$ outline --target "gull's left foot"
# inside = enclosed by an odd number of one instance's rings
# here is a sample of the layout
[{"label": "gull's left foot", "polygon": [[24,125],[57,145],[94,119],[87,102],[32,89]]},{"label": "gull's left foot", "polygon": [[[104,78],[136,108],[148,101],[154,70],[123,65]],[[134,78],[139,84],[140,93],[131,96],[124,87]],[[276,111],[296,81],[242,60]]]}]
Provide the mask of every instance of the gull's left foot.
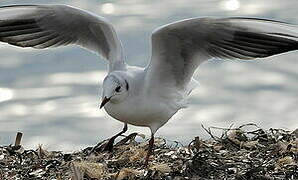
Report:
[{"label": "gull's left foot", "polygon": [[[113,151],[114,143],[114,142],[116,138],[116,136],[113,136],[107,143],[102,145],[103,147],[103,151],[107,151],[111,152]],[[134,133],[130,134],[123,139],[114,145],[117,146],[122,145],[129,141],[130,140],[135,138],[137,134],[138,133]]]},{"label": "gull's left foot", "polygon": [[125,123],[122,131],[115,135],[116,136],[111,137],[107,143],[101,142],[97,144],[97,145],[92,148],[89,154],[91,154],[95,152],[106,151],[112,152],[113,151],[114,143],[115,139],[120,136],[127,131],[128,127],[127,129],[127,124]]},{"label": "gull's left foot", "polygon": [[132,133],[130,134],[123,139],[116,143],[115,146],[120,146],[125,144],[129,141],[132,140],[136,139],[134,138],[139,134],[137,133]]},{"label": "gull's left foot", "polygon": [[107,151],[112,152],[113,151],[114,143],[115,139],[122,134],[118,135],[117,133],[118,136],[113,136],[112,139],[111,137],[107,143],[102,145],[103,147],[103,151]]}]

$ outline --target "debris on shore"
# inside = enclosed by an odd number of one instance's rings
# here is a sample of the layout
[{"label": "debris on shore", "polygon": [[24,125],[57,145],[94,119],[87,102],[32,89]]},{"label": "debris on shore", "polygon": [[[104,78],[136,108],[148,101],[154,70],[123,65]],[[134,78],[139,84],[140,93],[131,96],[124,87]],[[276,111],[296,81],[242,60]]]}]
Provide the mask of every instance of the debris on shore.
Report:
[{"label": "debris on shore", "polygon": [[[114,179],[118,180],[127,179],[172,179],[176,180],[191,179],[233,179],[242,180],[257,179],[261,180],[280,179],[298,179],[298,129],[292,132],[281,129],[274,129],[264,130],[253,124],[249,124],[234,128],[220,129],[222,136],[214,136],[213,131],[220,128],[204,128],[211,137],[209,140],[204,140],[199,137],[195,137],[193,141],[187,146],[169,144],[166,140],[159,138],[155,138],[155,145],[154,156],[151,156],[149,164],[146,168],[143,164],[148,145],[148,141],[140,142],[135,141],[136,133],[135,133],[120,141],[115,146],[113,152],[102,152],[100,149],[95,152],[91,153],[92,146],[83,150],[71,153],[64,153],[60,151],[46,151],[41,145],[35,150],[25,150],[21,145],[22,134],[18,133],[16,140],[14,145],[4,146],[0,146],[0,180],[9,179],[54,179],[59,180],[70,179],[77,180]],[[108,141],[103,141],[102,144],[106,143]]]}]

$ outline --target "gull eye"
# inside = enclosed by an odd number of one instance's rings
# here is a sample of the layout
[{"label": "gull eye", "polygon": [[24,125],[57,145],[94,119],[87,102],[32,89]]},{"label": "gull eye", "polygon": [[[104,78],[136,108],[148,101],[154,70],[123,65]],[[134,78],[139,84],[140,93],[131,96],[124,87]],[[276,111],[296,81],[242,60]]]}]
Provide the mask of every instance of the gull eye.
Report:
[{"label": "gull eye", "polygon": [[120,92],[121,88],[121,86],[117,86],[119,87],[116,87],[115,91],[118,92]]}]

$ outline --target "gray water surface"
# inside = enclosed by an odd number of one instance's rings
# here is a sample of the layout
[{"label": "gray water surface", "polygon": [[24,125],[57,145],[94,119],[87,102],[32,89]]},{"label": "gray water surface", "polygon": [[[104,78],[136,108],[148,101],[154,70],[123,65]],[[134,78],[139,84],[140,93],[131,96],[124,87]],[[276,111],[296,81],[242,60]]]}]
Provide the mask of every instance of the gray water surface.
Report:
[{"label": "gray water surface", "polygon": [[[101,86],[102,81],[106,73],[106,63],[94,54],[77,47],[69,47],[46,50],[23,49],[0,43],[0,144],[8,144],[13,142],[16,131],[24,132],[23,145],[28,148],[35,148],[38,144],[42,144],[49,149],[56,149],[68,151],[77,150],[94,144],[115,134],[122,129],[123,124],[108,116],[106,112],[99,109]],[[190,108],[181,110],[164,126],[158,131],[157,136],[172,140],[176,140],[186,144],[195,136],[209,137],[201,128],[201,124],[207,126],[229,127],[232,123],[236,126],[245,123],[255,123],[264,128],[270,127],[290,129],[298,128],[298,52],[292,52],[263,60],[255,61],[228,61],[212,60],[201,65],[195,75],[201,85],[192,93]],[[110,20],[119,34],[124,46],[127,62],[132,65],[146,66],[150,55],[149,42],[151,32],[160,25],[187,18],[213,16],[223,17],[230,16],[245,16],[274,19],[291,23],[298,24],[297,10],[298,6],[298,1],[294,0],[283,1],[277,0],[166,0],[132,0],[110,1],[86,0],[55,0],[50,3],[66,4],[82,8],[103,16]],[[129,132],[137,132],[149,135],[149,129],[129,126]],[[21,1],[1,1],[0,5],[19,4]],[[35,1],[23,0],[23,4],[44,3],[47,1]]]}]

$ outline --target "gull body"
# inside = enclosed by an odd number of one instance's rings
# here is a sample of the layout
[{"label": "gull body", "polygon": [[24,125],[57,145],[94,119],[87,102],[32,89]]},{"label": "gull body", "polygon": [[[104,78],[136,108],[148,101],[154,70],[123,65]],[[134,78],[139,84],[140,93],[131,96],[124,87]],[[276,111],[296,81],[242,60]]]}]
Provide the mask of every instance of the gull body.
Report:
[{"label": "gull body", "polygon": [[143,68],[128,65],[125,61],[122,45],[112,25],[104,18],[80,9],[64,5],[13,5],[0,7],[0,41],[20,47],[30,47],[40,49],[62,46],[71,44],[81,46],[100,55],[104,59],[108,61],[108,71],[103,83],[101,109],[103,106],[109,115],[125,124],[121,132],[111,138],[106,149],[111,149],[114,139],[127,130],[127,124],[149,127],[151,131],[151,138],[149,142],[149,149],[146,158],[146,164],[153,146],[155,133],[161,127],[180,109],[186,107],[188,97],[193,89],[197,86],[197,82],[193,78],[194,73],[201,63],[213,58],[224,59],[256,60],[298,49],[298,33],[297,26],[277,21],[253,18],[192,18],[179,21],[159,27],[152,33],[151,38],[152,51],[150,60],[147,66]]},{"label": "gull body", "polygon": [[127,97],[123,101],[114,103],[109,101],[104,107],[107,113],[114,118],[122,122],[137,126],[149,127],[154,133],[172,117],[179,109],[183,108],[186,104],[185,97],[181,96],[181,92],[176,89],[171,89],[165,93],[158,91],[158,88],[150,87],[148,88],[146,84],[146,69],[133,66],[128,66],[127,71],[116,71],[109,75],[115,75],[118,77],[125,77],[129,84],[129,92]]}]

